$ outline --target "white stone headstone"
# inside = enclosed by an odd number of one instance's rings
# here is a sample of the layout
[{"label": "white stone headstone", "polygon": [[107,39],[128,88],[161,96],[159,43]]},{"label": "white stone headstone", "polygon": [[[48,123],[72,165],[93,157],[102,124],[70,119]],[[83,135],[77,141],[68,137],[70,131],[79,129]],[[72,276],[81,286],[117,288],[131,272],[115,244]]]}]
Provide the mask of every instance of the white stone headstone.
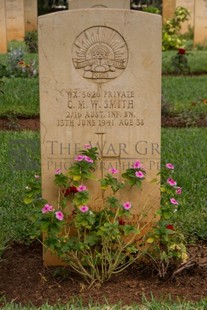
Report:
[{"label": "white stone headstone", "polygon": [[[161,94],[161,17],[157,15],[128,10],[104,9],[95,9],[91,10],[75,10],[46,15],[39,17],[39,54],[40,88],[41,140],[42,189],[44,198],[54,204],[57,199],[57,194],[53,182],[55,169],[59,168],[66,171],[74,161],[74,157],[83,146],[89,143],[93,146],[98,146],[103,162],[96,173],[99,180],[112,166],[122,172],[127,168],[131,167],[135,160],[140,160],[145,167],[147,176],[139,195],[133,189],[124,194],[124,198],[133,202],[133,222],[136,223],[143,206],[147,204],[152,216],[159,207],[159,187],[150,182],[155,178],[160,168]],[[98,209],[102,204],[102,194],[99,187],[92,183],[87,184],[92,194],[91,208]],[[56,264],[55,260],[45,255],[45,265]]]},{"label": "white stone headstone", "polygon": [[188,29],[193,29],[194,25],[194,12],[195,0],[176,0],[176,7],[183,7],[189,10],[190,14],[190,15],[189,19],[181,24],[181,34],[186,33],[190,30]]},{"label": "white stone headstone", "polygon": [[18,40],[22,41],[24,38],[25,33],[24,14],[24,0],[7,0],[5,1],[6,7],[6,21],[7,41]]},{"label": "white stone headstone", "polygon": [[6,26],[6,15],[5,4],[5,0],[1,0],[0,3],[0,53],[7,53],[7,43]]},{"label": "white stone headstone", "polygon": [[198,0],[200,1],[195,1],[195,13],[194,32],[194,45],[199,44],[204,45],[202,46],[207,46],[207,0]]},{"label": "white stone headstone", "polygon": [[69,9],[75,9],[92,8],[115,8],[126,9],[130,9],[130,0],[70,0],[69,3]]},{"label": "white stone headstone", "polygon": [[24,0],[24,7],[25,25],[25,32],[30,32],[36,30],[37,30],[37,21],[38,15],[37,0]]},{"label": "white stone headstone", "polygon": [[162,3],[162,9],[163,23],[166,23],[166,21],[172,18],[173,18],[176,7],[176,0],[163,0]]}]

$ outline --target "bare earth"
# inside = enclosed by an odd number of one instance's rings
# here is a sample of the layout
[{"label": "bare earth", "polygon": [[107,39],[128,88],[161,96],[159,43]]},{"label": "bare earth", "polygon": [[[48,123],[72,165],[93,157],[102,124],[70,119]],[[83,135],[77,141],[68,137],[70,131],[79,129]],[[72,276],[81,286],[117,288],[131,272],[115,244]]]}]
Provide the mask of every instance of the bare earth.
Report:
[{"label": "bare earth", "polygon": [[0,263],[0,297],[5,296],[8,301],[13,301],[27,306],[29,302],[38,307],[47,302],[51,305],[60,302],[64,304],[73,298],[81,298],[85,304],[93,299],[94,302],[105,303],[105,297],[111,305],[121,301],[123,305],[136,304],[141,303],[143,293],[150,301],[151,292],[155,298],[166,302],[171,294],[172,301],[181,300],[198,301],[202,298],[207,297],[207,246],[190,246],[189,251],[192,263],[190,268],[186,268],[174,277],[167,280],[160,280],[152,266],[143,266],[135,265],[119,275],[115,275],[107,282],[101,286],[89,289],[81,278],[68,269],[64,269],[59,267],[45,268],[42,263],[42,249],[39,244],[35,243],[29,246],[21,245],[14,245],[9,248],[4,255],[4,261]]}]

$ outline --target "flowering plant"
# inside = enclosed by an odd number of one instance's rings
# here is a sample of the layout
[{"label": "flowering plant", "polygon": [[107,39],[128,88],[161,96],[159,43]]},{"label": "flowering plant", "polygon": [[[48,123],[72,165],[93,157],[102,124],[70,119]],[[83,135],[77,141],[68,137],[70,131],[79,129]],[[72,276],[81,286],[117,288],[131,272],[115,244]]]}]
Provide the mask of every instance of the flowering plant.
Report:
[{"label": "flowering plant", "polygon": [[[96,181],[94,173],[98,159],[98,149],[87,145],[75,159],[76,160],[65,175],[59,168],[55,172],[55,183],[58,188],[58,201],[55,207],[48,202],[44,202],[43,206],[38,210],[35,222],[45,235],[43,243],[49,249],[54,252],[73,269],[84,277],[88,283],[92,284],[96,281],[103,282],[109,279],[111,275],[122,271],[140,257],[144,253],[136,245],[136,239],[146,224],[142,226],[139,222],[134,225],[127,223],[131,216],[132,203],[129,201],[120,201],[117,197],[116,193],[127,186],[140,188],[141,184],[145,177],[145,170],[139,161],[135,161],[132,167],[126,170],[122,175],[122,181],[117,179],[118,170],[112,167],[106,175],[100,180],[100,185],[103,192],[103,199],[104,207],[100,207],[96,212],[91,205],[90,194],[87,185],[88,180]],[[109,194],[105,197],[106,190]]]},{"label": "flowering plant", "polygon": [[188,56],[188,54],[184,48],[178,48],[178,50],[175,56],[172,56],[171,61],[174,72],[178,74],[186,74],[190,72],[190,68],[188,62],[187,54]]},{"label": "flowering plant", "polygon": [[24,60],[24,52],[22,48],[20,47],[21,48],[16,48],[11,50],[8,54],[8,64],[6,68],[4,68],[4,75],[10,77],[33,77],[37,76],[37,66],[35,60],[30,61],[29,63]]},{"label": "flowering plant", "polygon": [[187,251],[185,246],[183,234],[178,231],[172,222],[173,217],[175,212],[177,212],[181,205],[180,200],[181,200],[182,188],[178,186],[176,180],[174,180],[174,165],[171,163],[167,163],[162,171],[161,175],[162,183],[160,188],[161,190],[161,206],[157,213],[160,217],[159,220],[150,233],[147,242],[152,245],[149,250],[149,257],[153,260],[154,264],[158,271],[160,277],[165,277],[167,272],[171,264],[177,265],[181,263],[186,262],[188,258]]},{"label": "flowering plant", "polygon": [[165,51],[171,49],[179,48],[180,47],[184,45],[185,41],[180,34],[180,31],[182,23],[189,19],[190,15],[190,14],[189,10],[183,7],[177,7],[172,18],[166,21],[167,22],[163,25],[162,40],[162,49]]},{"label": "flowering plant", "polygon": [[[32,214],[33,218],[33,234],[42,232],[45,236],[43,242],[48,249],[56,254],[69,266],[85,278],[90,285],[97,281],[101,283],[107,280],[114,274],[122,271],[144,254],[151,258],[161,277],[165,277],[171,263],[178,264],[185,262],[188,258],[183,235],[178,231],[173,223],[173,215],[180,207],[182,188],[178,186],[174,176],[174,165],[168,162],[161,174],[163,182],[161,186],[161,206],[157,213],[159,220],[154,224],[152,229],[147,235],[143,230],[149,223],[141,224],[142,214],[134,225],[130,223],[132,204],[129,200],[119,201],[117,192],[124,190],[127,186],[140,188],[146,174],[143,166],[138,160],[122,174],[122,181],[117,178],[119,171],[112,166],[104,177],[99,180],[104,204],[96,211],[91,205],[88,181],[97,182],[94,174],[98,160],[99,160],[97,147],[86,146],[76,157],[73,164],[65,175],[60,169],[55,169],[54,182],[58,189],[58,200],[55,206],[42,199],[39,195],[40,189],[40,177],[36,175],[34,184],[29,184],[26,189],[25,203],[36,205]],[[141,249],[138,244],[142,244]]]}]

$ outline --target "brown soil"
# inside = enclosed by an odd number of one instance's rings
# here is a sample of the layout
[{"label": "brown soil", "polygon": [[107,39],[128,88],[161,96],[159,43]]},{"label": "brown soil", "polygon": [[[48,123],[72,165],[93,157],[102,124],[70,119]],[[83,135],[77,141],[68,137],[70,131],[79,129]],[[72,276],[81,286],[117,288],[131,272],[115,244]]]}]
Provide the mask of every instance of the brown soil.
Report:
[{"label": "brown soil", "polygon": [[1,118],[0,121],[0,130],[14,130],[12,131],[30,130],[35,131],[40,129],[40,122],[39,118],[29,118],[18,119],[14,118],[14,119]]},{"label": "brown soil", "polygon": [[[118,275],[113,276],[110,280],[101,286],[89,289],[81,278],[69,270],[58,267],[44,267],[42,263],[42,250],[40,245],[36,243],[30,246],[20,245],[14,245],[7,250],[4,255],[4,261],[0,263],[0,296],[5,296],[6,300],[27,305],[30,303],[38,307],[47,302],[52,305],[59,302],[63,304],[74,298],[81,298],[85,304],[92,301],[99,303],[105,303],[105,297],[110,304],[121,303],[125,305],[141,303],[143,293],[149,301],[152,293],[155,298],[163,301],[167,301],[170,294],[174,303],[178,300],[198,301],[202,298],[207,297],[207,246],[192,246],[189,248],[190,262],[187,266],[183,266],[183,270],[176,274],[175,277],[167,280],[161,280],[153,269],[151,265],[147,267],[135,265],[129,269]],[[0,304],[0,308],[4,306]]]},{"label": "brown soil", "polygon": [[[16,131],[27,130],[38,131],[40,128],[40,122],[39,118],[33,118],[25,119],[27,118],[15,119],[9,119],[3,118],[1,119],[0,120],[0,130],[7,130]],[[170,117],[162,117],[162,127],[172,127],[183,128],[192,126],[203,127],[207,127],[207,119],[198,119],[194,121],[191,121],[183,119],[176,117],[172,117],[168,116]]]},{"label": "brown soil", "polygon": [[195,126],[193,127],[207,127],[207,118],[202,118],[194,120],[184,119],[178,117],[174,117],[168,116],[170,117],[162,117],[162,127],[168,127],[183,128]]}]

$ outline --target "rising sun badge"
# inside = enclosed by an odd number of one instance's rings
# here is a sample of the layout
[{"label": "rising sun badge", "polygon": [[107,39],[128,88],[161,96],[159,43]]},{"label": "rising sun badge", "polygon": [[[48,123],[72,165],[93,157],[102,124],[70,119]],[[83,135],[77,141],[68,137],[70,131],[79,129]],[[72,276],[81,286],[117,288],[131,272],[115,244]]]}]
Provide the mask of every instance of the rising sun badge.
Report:
[{"label": "rising sun badge", "polygon": [[76,39],[73,46],[73,62],[74,66],[80,73],[84,78],[89,79],[97,83],[106,82],[119,76],[123,72],[127,65],[128,55],[128,50],[127,45],[125,41],[121,35],[116,31],[114,29],[103,26],[95,26],[87,29],[81,33]]}]

